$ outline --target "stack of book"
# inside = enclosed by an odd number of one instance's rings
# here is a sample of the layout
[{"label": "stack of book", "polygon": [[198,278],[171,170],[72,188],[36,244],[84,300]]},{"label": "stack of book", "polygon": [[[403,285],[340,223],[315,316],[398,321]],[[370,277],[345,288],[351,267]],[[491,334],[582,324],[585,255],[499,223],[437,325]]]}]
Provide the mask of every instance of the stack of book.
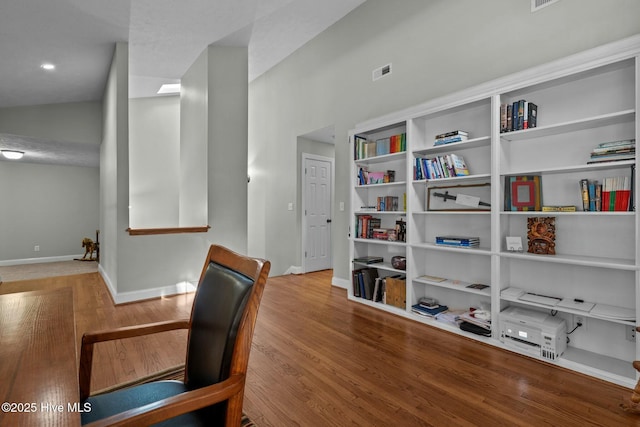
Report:
[{"label": "stack of book", "polygon": [[434,318],[439,314],[447,311],[448,309],[447,305],[435,304],[430,306],[423,303],[419,303],[412,306],[411,311],[422,316]]},{"label": "stack of book", "polygon": [[460,321],[460,329],[480,335],[491,336],[491,320],[489,311],[479,310],[473,310],[473,309],[460,315],[459,319]]},{"label": "stack of book", "polygon": [[417,180],[428,179],[432,180],[434,179],[449,178],[463,176],[468,176],[470,173],[468,167],[465,162],[463,156],[452,153],[432,158],[416,158],[414,169],[414,179]]},{"label": "stack of book", "polygon": [[435,137],[434,146],[444,145],[451,143],[464,141],[468,140],[469,134],[468,132],[460,130],[452,131],[436,135]]},{"label": "stack of book", "polygon": [[479,247],[479,243],[480,241],[479,237],[459,236],[436,236],[436,245],[450,246],[457,247],[472,248]]},{"label": "stack of book", "polygon": [[591,153],[588,164],[593,164],[605,162],[609,162],[629,160],[635,160],[635,139],[623,140],[602,143],[595,147]]},{"label": "stack of book", "polygon": [[519,100],[512,103],[501,104],[500,109],[500,132],[502,133],[533,128],[537,127],[537,116],[538,108],[536,104],[525,100]]}]

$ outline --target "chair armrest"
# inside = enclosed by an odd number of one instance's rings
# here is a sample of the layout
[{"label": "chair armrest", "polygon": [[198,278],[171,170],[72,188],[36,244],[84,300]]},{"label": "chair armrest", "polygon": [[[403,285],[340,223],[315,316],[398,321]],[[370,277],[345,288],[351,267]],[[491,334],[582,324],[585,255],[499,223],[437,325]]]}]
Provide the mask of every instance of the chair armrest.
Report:
[{"label": "chair armrest", "polygon": [[80,398],[82,402],[87,399],[90,393],[90,388],[92,365],[93,351],[93,347],[95,343],[119,339],[123,339],[152,334],[180,329],[189,329],[189,320],[181,319],[161,322],[117,328],[117,329],[85,333],[82,338],[79,372],[79,378]]},{"label": "chair armrest", "polygon": [[[233,374],[225,381],[183,393],[137,408],[132,409],[86,425],[85,427],[96,427],[115,426],[119,427],[132,426],[136,427],[150,425],[224,401],[243,392],[245,378],[245,374]],[[239,425],[241,417],[241,412],[237,418],[237,425]]]}]

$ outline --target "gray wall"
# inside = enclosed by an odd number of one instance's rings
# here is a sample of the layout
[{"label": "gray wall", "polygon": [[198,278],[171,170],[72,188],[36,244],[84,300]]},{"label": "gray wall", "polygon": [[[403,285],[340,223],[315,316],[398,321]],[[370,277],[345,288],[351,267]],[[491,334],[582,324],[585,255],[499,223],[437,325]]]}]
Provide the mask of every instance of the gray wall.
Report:
[{"label": "gray wall", "polygon": [[[2,209],[0,213],[0,261],[6,261],[10,264],[22,260],[36,258],[65,257],[84,253],[81,243],[83,237],[95,238],[95,233],[99,226],[99,168],[27,163],[23,160],[19,162],[0,161],[0,197]],[[99,102],[69,103],[5,108],[0,109],[0,133],[23,136],[47,142],[56,141],[98,145],[101,139],[102,119],[102,108]],[[40,252],[33,251],[36,245],[40,245]]]},{"label": "gray wall", "polygon": [[129,99],[129,219],[131,228],[153,228],[174,227],[178,225],[178,209],[180,186],[180,96],[169,96]]},{"label": "gray wall", "polygon": [[5,133],[53,140],[93,144],[100,144],[102,124],[102,106],[100,102],[78,102],[74,103],[67,103],[6,108],[0,109],[0,132]]},{"label": "gray wall", "polygon": [[[95,239],[96,231],[99,227],[98,195],[99,191],[99,172],[97,168],[38,164],[2,161],[0,165],[0,196],[2,209],[0,215],[0,261],[13,261],[46,257],[57,257],[84,254],[81,242],[84,237]],[[36,245],[40,246],[40,252],[33,251]]]},{"label": "gray wall", "polygon": [[[333,122],[336,132],[336,185],[334,209],[342,201],[349,207],[350,190],[348,132],[359,122],[418,104],[442,95],[638,33],[640,29],[640,2],[633,0],[564,0],[531,14],[529,1],[499,0],[488,1],[466,0],[449,1],[439,0],[369,0],[350,14],[250,84],[249,160],[251,168],[264,178],[251,182],[249,194],[249,252],[272,260],[272,274],[280,274],[296,263],[301,234],[287,233],[295,221],[287,210],[287,202],[296,198],[296,137],[309,129],[317,129]],[[348,240],[349,212],[334,211],[333,244],[334,276],[349,280]],[[372,70],[389,63],[393,64],[392,74],[374,83],[371,78]]]}]

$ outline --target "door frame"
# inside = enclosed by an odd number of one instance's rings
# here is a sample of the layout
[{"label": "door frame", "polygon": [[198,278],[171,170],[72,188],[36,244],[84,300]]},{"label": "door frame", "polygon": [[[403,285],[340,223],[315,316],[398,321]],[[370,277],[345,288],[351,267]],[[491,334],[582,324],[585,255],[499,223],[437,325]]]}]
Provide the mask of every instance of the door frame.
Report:
[{"label": "door frame", "polygon": [[[333,220],[333,202],[335,190],[335,160],[334,158],[302,152],[301,172],[301,207],[300,211],[301,219],[301,258],[302,272],[303,274],[307,272],[307,266],[305,252],[307,241],[307,221],[305,213],[307,200],[306,191],[306,186],[307,182],[305,169],[307,160],[316,160],[329,162],[331,166],[331,184],[329,202],[329,210],[331,219]],[[330,239],[329,246],[331,269],[333,266],[333,252],[332,248],[333,242],[333,227],[330,227]]]}]

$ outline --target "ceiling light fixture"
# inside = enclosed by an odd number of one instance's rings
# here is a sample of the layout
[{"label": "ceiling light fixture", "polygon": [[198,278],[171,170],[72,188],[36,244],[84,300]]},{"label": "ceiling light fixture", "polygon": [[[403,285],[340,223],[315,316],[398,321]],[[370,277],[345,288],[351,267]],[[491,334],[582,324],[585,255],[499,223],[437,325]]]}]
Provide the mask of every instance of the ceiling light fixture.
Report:
[{"label": "ceiling light fixture", "polygon": [[0,150],[0,151],[5,158],[13,160],[18,160],[22,158],[25,152],[13,150]]},{"label": "ceiling light fixture", "polygon": [[54,65],[50,63],[43,63],[40,67],[45,70],[46,70],[50,71],[55,69],[55,65]]},{"label": "ceiling light fixture", "polygon": [[158,91],[157,94],[165,94],[180,93],[180,89],[181,85],[178,83],[174,84],[163,84]]}]

